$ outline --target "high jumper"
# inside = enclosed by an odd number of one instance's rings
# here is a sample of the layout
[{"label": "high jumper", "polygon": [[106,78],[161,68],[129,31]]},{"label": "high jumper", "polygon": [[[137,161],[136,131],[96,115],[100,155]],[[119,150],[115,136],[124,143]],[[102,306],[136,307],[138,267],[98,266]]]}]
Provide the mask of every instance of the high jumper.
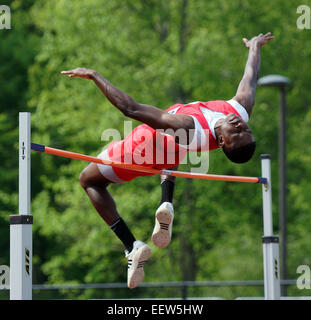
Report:
[{"label": "high jumper", "polygon": [[[244,163],[251,159],[255,149],[256,143],[248,124],[253,109],[260,66],[260,48],[274,38],[270,32],[264,35],[260,34],[250,39],[242,39],[249,53],[242,79],[238,87],[236,94],[232,99],[227,101],[221,100],[203,102],[199,101],[186,104],[176,104],[165,110],[137,102],[112,84],[94,70],[85,68],[78,68],[60,73],[72,77],[79,77],[94,81],[110,102],[126,116],[144,123],[134,129],[124,140],[112,142],[105,150],[98,155],[99,159],[140,165],[159,170],[166,169],[175,170],[189,151],[206,151],[221,148],[228,159],[235,163]],[[110,227],[125,246],[125,253],[128,260],[128,288],[136,288],[144,278],[143,266],[150,256],[151,250],[149,246],[141,241],[136,239],[118,212],[114,200],[106,188],[112,183],[120,183],[132,180],[137,177],[155,174],[126,169],[93,162],[82,171],[80,178],[80,182],[98,213]],[[156,213],[155,225],[152,236],[152,240],[155,246],[162,248],[167,247],[171,241],[174,212],[172,203],[175,181],[175,176],[163,174],[161,178],[162,199]],[[138,163],[137,153],[140,154],[150,149],[150,155],[144,154],[144,163]],[[180,136],[174,135],[178,130],[182,130],[185,134]],[[161,163],[154,154],[161,155]],[[160,130],[167,132],[174,132],[163,135]],[[163,139],[158,140],[159,134]]]}]

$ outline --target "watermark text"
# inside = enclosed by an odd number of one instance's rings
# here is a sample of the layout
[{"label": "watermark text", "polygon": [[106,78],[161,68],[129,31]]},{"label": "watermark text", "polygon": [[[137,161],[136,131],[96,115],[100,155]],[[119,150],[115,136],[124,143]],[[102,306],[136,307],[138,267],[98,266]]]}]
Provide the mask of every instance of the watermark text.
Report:
[{"label": "watermark text", "polygon": [[310,22],[311,18],[311,11],[309,6],[305,5],[300,5],[297,9],[297,14],[301,14],[297,20],[297,28],[301,30],[308,29],[310,30],[311,28]]},{"label": "watermark text", "polygon": [[9,266],[5,265],[0,265],[0,290],[6,289],[10,289],[10,271]]},{"label": "watermark text", "polygon": [[311,289],[310,283],[311,285],[310,276],[311,276],[310,267],[307,265],[299,265],[296,272],[299,274],[301,274],[301,276],[299,276],[296,283],[299,290],[300,289]]},{"label": "watermark text", "polygon": [[111,128],[103,131],[101,137],[101,141],[111,142],[108,147],[110,160],[122,163],[139,165],[161,169],[168,169],[178,164],[191,164],[191,173],[207,173],[209,166],[209,154],[208,150],[209,140],[209,132],[204,132],[199,136],[195,129],[186,130],[182,128],[177,130],[169,129],[160,129],[154,130],[148,126],[144,125],[136,127],[133,131],[132,125],[132,121],[124,121],[124,140],[121,140],[121,134],[118,130]]},{"label": "watermark text", "polygon": [[5,29],[11,29],[11,11],[9,6],[4,5],[0,5],[0,30]]}]

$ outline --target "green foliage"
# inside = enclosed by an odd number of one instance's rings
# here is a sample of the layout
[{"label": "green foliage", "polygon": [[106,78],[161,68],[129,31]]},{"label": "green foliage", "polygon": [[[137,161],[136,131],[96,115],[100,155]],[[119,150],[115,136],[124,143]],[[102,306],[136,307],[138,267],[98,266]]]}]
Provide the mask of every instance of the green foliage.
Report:
[{"label": "green foliage", "polygon": [[18,184],[18,112],[26,110],[26,105],[29,83],[27,80],[27,74],[28,66],[33,63],[33,59],[37,52],[36,47],[38,40],[38,36],[33,30],[33,25],[31,21],[24,19],[34,1],[2,1],[0,5],[9,5],[14,19],[11,20],[12,30],[0,30],[0,58],[1,62],[0,67],[0,155],[1,162],[0,171],[0,232],[1,236],[0,247],[0,265],[4,264],[9,266],[9,230],[8,223],[10,214],[16,214],[18,209],[18,193],[17,195]]},{"label": "green foliage", "polygon": [[[309,68],[311,52],[309,31],[296,29],[298,1],[285,2],[280,0],[197,1],[149,0],[78,1],[58,0],[34,1],[15,0],[11,3],[14,28],[9,31],[0,30],[1,42],[0,60],[8,62],[0,65],[0,134],[1,168],[0,215],[1,249],[0,264],[8,264],[8,215],[17,210],[17,121],[18,111],[32,111],[32,141],[54,147],[96,156],[108,142],[100,140],[104,129],[115,128],[123,134],[123,121],[128,120],[113,107],[90,80],[62,77],[61,71],[81,66],[94,69],[138,101],[164,109],[177,102],[203,101],[233,98],[242,75],[247,55],[241,39],[270,31],[277,37],[263,49],[261,75],[279,73],[293,79],[294,87],[288,92],[288,143],[287,148],[288,170],[288,229],[289,235],[288,258],[289,278],[296,278],[296,267],[301,264],[310,264],[310,183],[310,127],[311,123],[310,92],[311,75]],[[193,280],[254,280],[263,278],[261,237],[262,229],[261,187],[244,184],[177,179],[174,202],[176,214],[172,243],[165,251],[154,247],[151,242],[155,211],[160,199],[159,177],[152,176],[109,187],[121,214],[137,238],[145,241],[152,246],[152,255],[146,267],[145,282]],[[121,243],[97,214],[79,184],[79,174],[87,164],[47,155],[32,154],[32,212],[34,216],[34,283],[66,283],[126,282],[126,261]],[[253,159],[243,166],[230,163],[219,150],[210,153],[209,173],[258,176],[260,172],[260,153],[272,154],[273,192],[273,208],[276,231],[278,226],[278,93],[275,89],[258,88],[255,107],[250,124],[257,141],[258,148]],[[118,293],[109,291],[64,291],[58,293],[59,297],[70,298],[126,297],[178,295],[168,289],[161,291],[145,291],[139,289],[135,292],[124,290]],[[262,295],[262,288],[222,288],[213,290],[200,288],[192,294],[228,297]],[[37,294],[37,298],[55,297],[55,291],[43,295]],[[189,166],[183,165],[180,170],[190,170]]]}]

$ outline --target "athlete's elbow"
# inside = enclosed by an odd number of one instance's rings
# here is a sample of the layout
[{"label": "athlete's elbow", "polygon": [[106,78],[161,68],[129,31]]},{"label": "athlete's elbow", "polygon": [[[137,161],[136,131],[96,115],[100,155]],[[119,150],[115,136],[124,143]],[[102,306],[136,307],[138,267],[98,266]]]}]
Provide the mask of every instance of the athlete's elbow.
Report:
[{"label": "athlete's elbow", "polygon": [[122,106],[122,109],[121,110],[124,116],[129,117],[131,117],[131,113],[132,113],[130,109],[126,106]]},{"label": "athlete's elbow", "polygon": [[135,102],[130,102],[128,103],[124,103],[121,108],[122,113],[127,117],[128,117],[132,118],[136,112],[137,111],[137,107]]}]

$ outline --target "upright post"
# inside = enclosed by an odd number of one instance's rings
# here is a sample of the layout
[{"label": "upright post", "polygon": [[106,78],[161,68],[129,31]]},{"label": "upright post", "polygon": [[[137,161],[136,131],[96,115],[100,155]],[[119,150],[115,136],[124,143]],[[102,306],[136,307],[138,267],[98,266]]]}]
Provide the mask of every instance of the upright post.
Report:
[{"label": "upright post", "polygon": [[30,178],[30,162],[31,134],[30,113],[26,112],[21,112],[19,115],[19,214],[10,216],[10,300],[32,300],[32,225],[33,219],[30,213]]},{"label": "upright post", "polygon": [[[280,89],[281,93],[280,116],[279,148],[279,186],[280,190],[279,195],[279,217],[280,221],[281,243],[281,279],[286,281],[287,275],[287,206],[286,202],[287,184],[286,161],[286,87],[283,85]],[[287,296],[287,287],[284,285],[282,288],[281,292],[283,296]]]},{"label": "upright post", "polygon": [[279,237],[273,235],[272,201],[271,169],[271,164],[270,155],[261,155],[262,177],[267,178],[267,184],[262,184],[263,202],[263,216],[264,236],[262,237],[263,245],[263,253],[264,275],[264,284],[265,300],[276,300],[280,299],[280,284],[279,261]]}]

